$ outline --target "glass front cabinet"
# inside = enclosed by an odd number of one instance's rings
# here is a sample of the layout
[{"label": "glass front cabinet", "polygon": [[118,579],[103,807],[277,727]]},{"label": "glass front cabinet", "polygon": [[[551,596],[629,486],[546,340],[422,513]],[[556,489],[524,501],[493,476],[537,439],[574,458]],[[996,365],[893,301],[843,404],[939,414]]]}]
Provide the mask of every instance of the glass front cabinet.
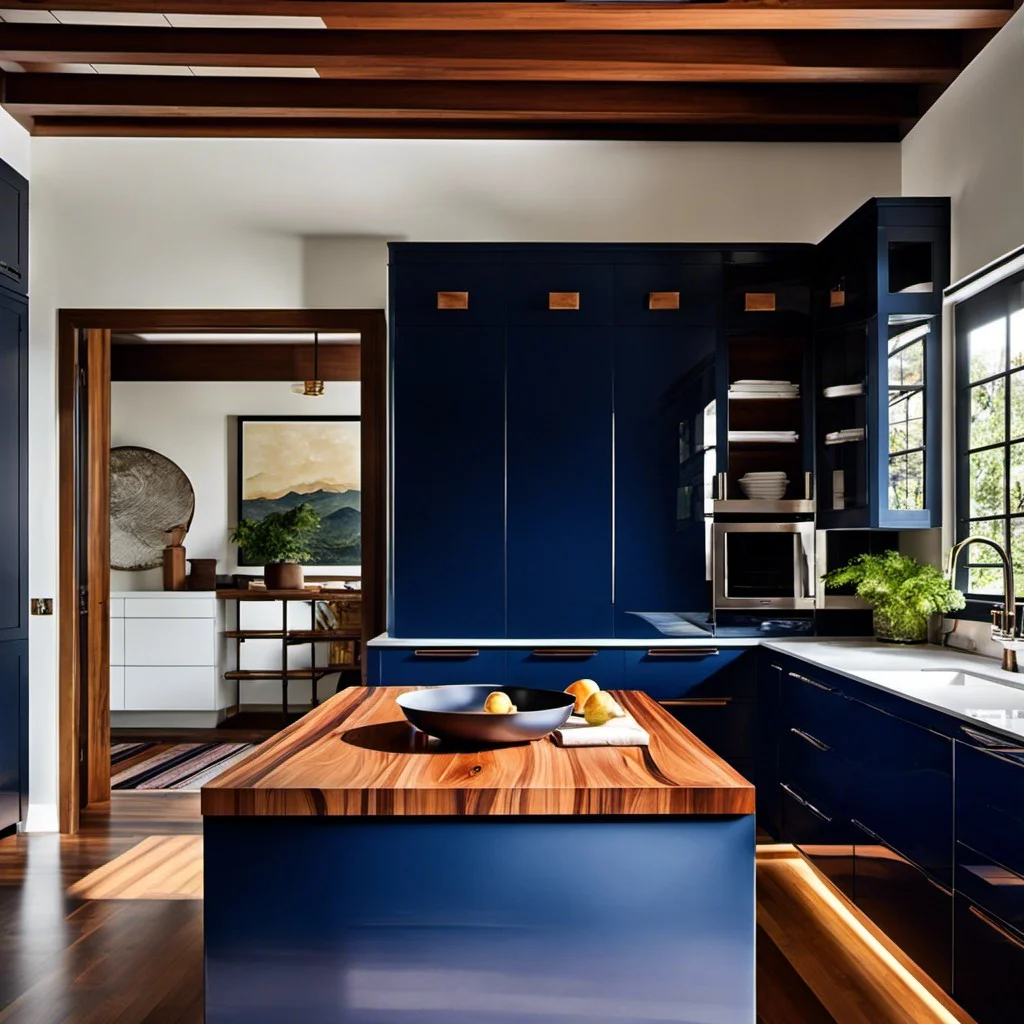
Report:
[{"label": "glass front cabinet", "polygon": [[941,506],[941,303],[949,275],[949,203],[943,199],[875,199],[864,205],[820,245],[821,305],[816,318],[816,442],[818,473],[817,503],[819,528],[927,528],[939,525]]}]

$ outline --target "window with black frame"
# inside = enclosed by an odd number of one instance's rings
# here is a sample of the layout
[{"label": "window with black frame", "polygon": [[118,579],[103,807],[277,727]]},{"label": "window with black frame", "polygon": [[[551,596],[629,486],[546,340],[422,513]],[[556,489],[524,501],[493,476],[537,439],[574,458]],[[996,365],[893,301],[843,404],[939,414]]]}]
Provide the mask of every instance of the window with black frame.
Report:
[{"label": "window with black frame", "polygon": [[[1018,593],[1024,592],[1024,273],[1019,273],[956,305],[957,540],[977,534],[999,542],[1011,555],[1015,569],[1015,586]],[[991,547],[973,544],[960,570],[957,584],[968,596],[990,607],[992,596],[1002,594],[1001,568]]]}]

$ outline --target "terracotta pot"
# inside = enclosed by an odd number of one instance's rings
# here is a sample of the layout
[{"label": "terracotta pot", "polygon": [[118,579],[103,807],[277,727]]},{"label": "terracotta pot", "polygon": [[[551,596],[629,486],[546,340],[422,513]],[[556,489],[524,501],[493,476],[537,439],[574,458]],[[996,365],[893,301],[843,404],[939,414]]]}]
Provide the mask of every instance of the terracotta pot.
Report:
[{"label": "terracotta pot", "polygon": [[268,590],[302,590],[304,585],[304,575],[302,566],[294,563],[275,563],[264,566],[264,580]]}]

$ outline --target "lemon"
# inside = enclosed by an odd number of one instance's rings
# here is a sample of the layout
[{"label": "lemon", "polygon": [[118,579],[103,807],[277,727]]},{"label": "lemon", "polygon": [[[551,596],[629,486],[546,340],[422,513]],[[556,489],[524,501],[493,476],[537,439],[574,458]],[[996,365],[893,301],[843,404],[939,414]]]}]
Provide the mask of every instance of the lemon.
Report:
[{"label": "lemon", "polygon": [[491,714],[509,714],[514,713],[518,710],[506,693],[496,691],[489,694],[484,703],[484,712]]},{"label": "lemon", "polygon": [[584,718],[589,725],[598,726],[605,724],[614,718],[624,717],[625,713],[621,707],[609,693],[601,691],[592,694],[586,701],[584,709]]},{"label": "lemon", "polygon": [[600,690],[599,686],[593,679],[583,678],[575,681],[566,688],[565,692],[574,696],[575,700],[574,713],[578,715],[583,713],[584,707],[591,696]]}]

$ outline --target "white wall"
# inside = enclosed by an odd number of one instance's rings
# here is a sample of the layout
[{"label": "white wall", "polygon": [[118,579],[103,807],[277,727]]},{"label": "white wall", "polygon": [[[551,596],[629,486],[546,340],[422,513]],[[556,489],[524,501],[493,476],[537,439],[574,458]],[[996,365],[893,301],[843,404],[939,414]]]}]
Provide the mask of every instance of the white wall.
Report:
[{"label": "white wall", "polygon": [[[900,158],[898,145],[793,145],[326,140],[36,139],[32,141],[30,434],[32,447],[30,576],[33,595],[56,595],[57,551],[56,504],[55,327],[59,307],[382,307],[386,295],[386,240],[661,241],[816,241],[869,196],[900,194]],[[56,620],[36,619],[31,634],[30,804],[51,807],[56,803]]]},{"label": "white wall", "polygon": [[[236,562],[237,548],[228,542],[228,531],[235,521],[237,476],[236,457],[237,436],[233,416],[359,415],[359,382],[328,382],[323,398],[311,399],[291,392],[288,382],[151,382],[119,381],[112,384],[111,407],[111,445],[138,445],[156,450],[178,464],[192,483],[196,501],[193,522],[185,542],[188,557],[218,558],[218,573],[260,572],[252,567],[239,569]],[[111,572],[112,590],[162,590],[162,569],[139,572]],[[313,571],[327,573],[333,570],[327,567]]]},{"label": "white wall", "polygon": [[902,189],[904,195],[949,195],[952,199],[953,252],[952,280],[956,281],[1024,243],[1024,8],[1018,12],[940,98],[902,142]]}]

